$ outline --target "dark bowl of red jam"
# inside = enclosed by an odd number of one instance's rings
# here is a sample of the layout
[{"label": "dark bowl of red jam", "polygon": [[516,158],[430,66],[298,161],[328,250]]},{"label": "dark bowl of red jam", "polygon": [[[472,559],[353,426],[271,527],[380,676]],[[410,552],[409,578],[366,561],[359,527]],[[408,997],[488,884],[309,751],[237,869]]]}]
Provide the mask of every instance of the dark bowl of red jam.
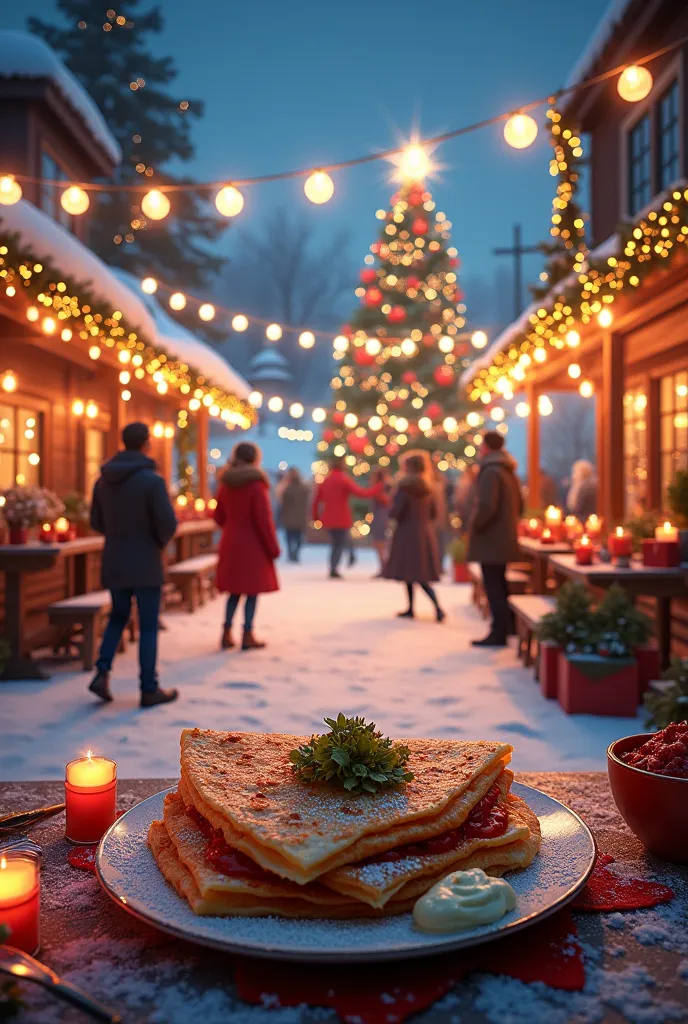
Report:
[{"label": "dark bowl of red jam", "polygon": [[[666,860],[678,863],[688,863],[688,776],[667,774],[673,772],[682,773],[681,759],[671,758],[662,749],[661,733],[646,733],[625,737],[610,744],[607,750],[608,774],[612,793],[619,812],[631,830],[649,851]],[[640,758],[637,750],[652,741],[648,756]],[[627,762],[627,758],[640,761],[642,768]],[[653,756],[652,749],[657,749],[657,755]]]}]

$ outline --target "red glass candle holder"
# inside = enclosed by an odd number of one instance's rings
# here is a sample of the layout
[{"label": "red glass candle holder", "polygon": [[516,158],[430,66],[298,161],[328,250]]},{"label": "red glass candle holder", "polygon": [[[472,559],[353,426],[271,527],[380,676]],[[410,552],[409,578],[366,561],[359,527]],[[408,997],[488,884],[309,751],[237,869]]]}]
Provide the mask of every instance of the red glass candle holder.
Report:
[{"label": "red glass candle holder", "polygon": [[9,941],[12,946],[32,955],[38,952],[40,945],[40,867],[39,858],[34,854],[22,852],[14,854],[10,851],[0,857],[0,921],[10,929]]},{"label": "red glass candle holder", "polygon": [[592,544],[583,545],[579,543],[574,547],[574,551],[576,564],[583,565],[591,565],[593,561],[593,548]]},{"label": "red glass candle holder", "polygon": [[608,549],[612,557],[617,557],[628,558],[632,555],[633,549],[633,542],[632,535],[626,532],[620,533],[615,532],[608,535]]},{"label": "red glass candle holder", "polygon": [[97,843],[115,820],[116,814],[116,762],[106,758],[88,756],[71,761],[66,767],[65,786],[66,818],[66,840],[75,845],[89,845]]},{"label": "red glass candle holder", "polygon": [[659,541],[651,539],[642,539],[642,545],[643,563],[646,567],[675,568],[680,564],[680,543],[677,541]]}]

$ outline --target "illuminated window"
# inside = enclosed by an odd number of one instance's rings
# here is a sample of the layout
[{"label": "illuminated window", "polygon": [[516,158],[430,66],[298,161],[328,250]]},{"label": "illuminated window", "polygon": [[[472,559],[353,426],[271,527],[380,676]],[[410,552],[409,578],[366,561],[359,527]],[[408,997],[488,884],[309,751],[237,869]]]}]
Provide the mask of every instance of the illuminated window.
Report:
[{"label": "illuminated window", "polygon": [[667,188],[678,180],[680,176],[680,113],[678,81],[674,81],[660,99],[657,106],[658,156],[658,183],[660,191]]},{"label": "illuminated window", "polygon": [[42,428],[41,415],[38,411],[21,407],[0,404],[0,491],[19,483],[29,485],[40,485],[42,477]]},{"label": "illuminated window", "polygon": [[[52,218],[71,231],[73,218],[61,207],[60,198],[63,190],[56,186],[41,184],[39,191],[39,206]],[[40,175],[43,179],[64,181],[69,177],[64,168],[46,150],[41,149]]]},{"label": "illuminated window", "polygon": [[85,455],[84,490],[87,501],[90,502],[94,485],[100,474],[100,468],[105,459],[105,433],[99,429],[87,427],[85,433],[84,451]]},{"label": "illuminated window", "polygon": [[647,508],[647,396],[643,388],[637,388],[624,393],[624,462],[625,508],[627,516],[637,515]]},{"label": "illuminated window", "polygon": [[682,372],[662,377],[660,381],[660,442],[661,464],[660,477],[662,501],[662,508],[666,503],[666,491],[677,469],[688,469],[688,371]]},{"label": "illuminated window", "polygon": [[629,213],[634,216],[647,205],[652,197],[652,155],[650,114],[645,114],[629,132],[628,139],[629,154],[628,159],[629,187]]}]

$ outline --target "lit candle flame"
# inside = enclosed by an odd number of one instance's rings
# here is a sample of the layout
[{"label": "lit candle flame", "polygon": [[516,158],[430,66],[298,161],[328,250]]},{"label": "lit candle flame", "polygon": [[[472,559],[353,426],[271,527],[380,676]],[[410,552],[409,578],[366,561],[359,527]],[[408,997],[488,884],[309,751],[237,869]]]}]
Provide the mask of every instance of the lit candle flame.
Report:
[{"label": "lit candle flame", "polygon": [[5,857],[3,855],[0,859],[0,870],[5,870],[7,866],[7,862]]},{"label": "lit candle flame", "polygon": [[86,756],[88,760],[92,760],[92,755],[93,753],[91,749],[90,748],[87,752]]},{"label": "lit candle flame", "polygon": [[663,525],[663,530],[668,531],[672,529],[671,523],[669,521],[665,521]]},{"label": "lit candle flame", "polygon": [[590,545],[590,541],[589,537],[585,534],[581,537],[581,542],[580,542],[582,546],[588,546]]},{"label": "lit candle flame", "polygon": [[624,531],[623,527],[619,526],[616,529],[616,536],[619,537],[623,537],[624,535]]}]

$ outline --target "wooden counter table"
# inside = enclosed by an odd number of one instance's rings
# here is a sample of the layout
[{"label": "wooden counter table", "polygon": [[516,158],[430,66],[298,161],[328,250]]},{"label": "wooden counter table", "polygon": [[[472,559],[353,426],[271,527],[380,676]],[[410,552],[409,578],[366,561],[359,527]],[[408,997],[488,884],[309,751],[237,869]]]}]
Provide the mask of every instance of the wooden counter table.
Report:
[{"label": "wooden counter table", "polygon": [[688,567],[685,563],[676,568],[645,567],[641,562],[632,562],[630,568],[622,568],[610,563],[595,563],[591,565],[577,565],[574,555],[555,554],[550,556],[549,564],[555,576],[564,577],[588,584],[593,587],[607,588],[616,583],[620,584],[634,597],[648,597],[656,599],[656,635],[662,667],[666,669],[670,660],[671,632],[671,600],[688,597],[686,582]]},{"label": "wooden counter table", "polygon": [[547,590],[546,584],[548,573],[548,558],[555,553],[570,553],[572,549],[567,541],[544,544],[538,539],[522,537],[518,539],[519,549],[524,558],[533,563],[533,571],[531,585],[533,594],[545,594]]}]

